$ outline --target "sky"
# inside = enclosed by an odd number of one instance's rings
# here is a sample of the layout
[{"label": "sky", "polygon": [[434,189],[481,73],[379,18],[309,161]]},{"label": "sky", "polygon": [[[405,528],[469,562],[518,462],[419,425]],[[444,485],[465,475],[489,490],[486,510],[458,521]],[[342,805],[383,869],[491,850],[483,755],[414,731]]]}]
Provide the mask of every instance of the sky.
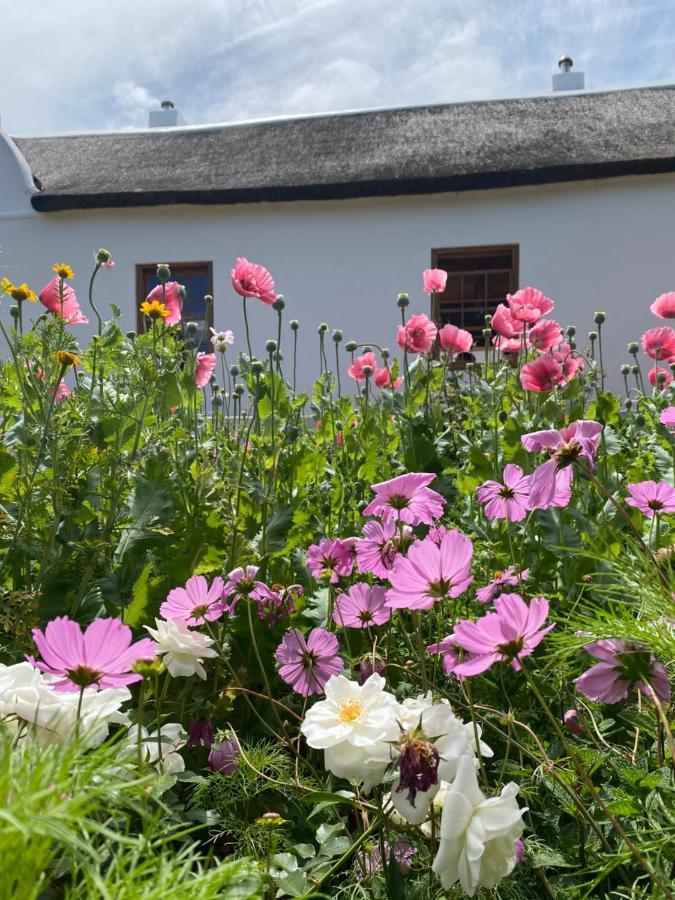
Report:
[{"label": "sky", "polygon": [[2,51],[0,75],[0,123],[13,135],[147,127],[148,111],[170,97],[190,125],[353,109],[451,102],[548,93],[558,58],[565,52],[586,75],[586,88],[597,89],[675,82],[675,4],[670,0],[399,0],[105,0],[0,0]]}]

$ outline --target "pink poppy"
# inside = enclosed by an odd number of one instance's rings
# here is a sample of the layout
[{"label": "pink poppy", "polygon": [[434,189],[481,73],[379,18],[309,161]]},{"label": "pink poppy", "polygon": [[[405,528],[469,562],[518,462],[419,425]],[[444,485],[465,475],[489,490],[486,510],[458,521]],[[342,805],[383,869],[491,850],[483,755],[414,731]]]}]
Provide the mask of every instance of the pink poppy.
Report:
[{"label": "pink poppy", "polygon": [[578,690],[591,700],[607,703],[616,703],[627,698],[629,693],[636,688],[646,697],[652,699],[648,684],[662,703],[669,704],[671,695],[668,674],[665,668],[648,649],[630,641],[618,639],[606,639],[595,642],[585,648],[589,654],[600,661],[574,681]]},{"label": "pink poppy", "polygon": [[447,271],[436,268],[434,269],[425,269],[422,274],[424,292],[428,293],[441,292],[445,290],[447,279]]},{"label": "pink poppy", "polygon": [[433,655],[440,654],[444,673],[449,676],[455,672],[456,667],[460,664],[461,660],[458,646],[452,634],[445,637],[438,642],[427,647],[429,654]]},{"label": "pink poppy", "polygon": [[561,327],[558,322],[548,319],[540,319],[529,331],[528,336],[531,346],[540,352],[547,352],[561,343]]},{"label": "pink poppy", "polygon": [[579,420],[559,431],[549,430],[530,433],[522,436],[520,441],[529,452],[547,450],[552,458],[539,466],[530,477],[530,509],[548,508],[558,492],[565,491],[566,485],[558,480],[559,473],[578,459],[585,458],[590,468],[594,469],[594,460],[603,426],[591,420]]},{"label": "pink poppy", "polygon": [[425,353],[430,352],[437,334],[437,326],[424,314],[417,314],[410,317],[406,324],[398,327],[397,332],[397,343],[403,349],[416,353]]},{"label": "pink poppy", "polygon": [[79,624],[64,616],[50,621],[43,632],[37,628],[33,629],[33,638],[41,656],[41,660],[28,659],[39,669],[47,674],[60,677],[52,684],[55,689],[63,691],[77,691],[86,687],[93,687],[97,690],[123,686],[141,680],[141,676],[132,671],[132,666],[140,660],[153,660],[156,656],[156,645],[151,639],[145,638],[132,643],[132,631],[117,618],[101,618],[91,623],[83,633]]},{"label": "pink poppy", "polygon": [[58,405],[65,401],[72,393],[72,391],[65,381],[61,380],[56,390],[52,387],[49,388],[50,396],[54,396],[56,405]]},{"label": "pink poppy", "polygon": [[395,390],[399,388],[403,381],[402,377],[397,377],[393,383],[391,379],[391,370],[387,367],[380,368],[376,367],[374,371],[374,379],[377,386],[381,389],[391,388]]},{"label": "pink poppy", "polygon": [[160,606],[160,614],[166,619],[180,619],[193,627],[203,623],[219,619],[224,613],[222,602],[224,586],[222,578],[216,577],[210,587],[205,577],[200,575],[190,577],[183,587],[174,588],[170,591],[166,599]]},{"label": "pink poppy", "polygon": [[412,531],[409,526],[404,526],[400,531],[394,518],[382,521],[372,520],[364,525],[361,538],[355,540],[358,571],[362,573],[371,573],[382,579],[388,579],[398,553],[400,552],[401,530],[404,538],[410,538]]},{"label": "pink poppy", "polygon": [[156,301],[160,303],[164,303],[170,314],[163,321],[166,326],[172,326],[177,324],[181,321],[182,315],[182,294],[183,286],[175,281],[169,281],[163,286],[160,284],[153,288],[146,297],[147,302]]},{"label": "pink poppy", "polygon": [[653,360],[670,360],[675,354],[675,330],[668,326],[661,326],[649,330],[644,333],[641,339],[644,350]]},{"label": "pink poppy", "polygon": [[333,612],[333,619],[338,625],[351,628],[365,628],[370,626],[383,624],[391,619],[391,610],[385,606],[386,594],[386,588],[377,585],[371,586],[364,583],[357,583],[352,586],[348,593],[340,594],[336,597]]},{"label": "pink poppy", "polygon": [[659,422],[669,428],[675,428],[675,406],[670,406],[664,409],[659,418]]},{"label": "pink poppy", "polygon": [[675,318],[675,292],[667,292],[657,297],[650,306],[650,311],[659,318],[666,319]]},{"label": "pink poppy", "polygon": [[645,515],[651,518],[656,514],[669,514],[675,512],[675,488],[666,483],[646,480],[638,483],[628,484],[628,491],[630,496],[626,499],[626,503],[638,509]]},{"label": "pink poppy", "polygon": [[375,484],[371,486],[376,496],[363,511],[364,516],[373,515],[378,516],[383,520],[400,520],[411,525],[424,524],[433,525],[433,520],[441,516],[446,502],[442,496],[427,486],[437,477],[432,473],[407,473],[384,482]]},{"label": "pink poppy", "polygon": [[461,595],[474,579],[469,574],[473,551],[472,541],[456,529],[447,533],[438,544],[428,538],[413,543],[405,557],[397,556],[390,578],[391,587],[387,593],[387,604],[390,608],[419,609],[430,609],[435,603],[448,598],[455,598]]},{"label": "pink poppy", "polygon": [[261,265],[249,262],[246,258],[236,258],[235,268],[231,270],[231,277],[234,290],[242,297],[253,297],[259,299],[267,305],[271,305],[280,297],[275,292],[275,285],[273,277],[267,269]]},{"label": "pink poppy", "polygon": [[355,539],[342,540],[338,539],[333,540],[325,538],[316,545],[312,545],[308,548],[306,564],[315,579],[320,579],[326,577],[331,584],[337,583],[340,577],[347,577],[352,574],[355,556]]},{"label": "pink poppy", "polygon": [[455,668],[455,674],[469,676],[482,673],[498,662],[509,662],[514,670],[521,671],[520,659],[531,654],[546,635],[555,627],[555,623],[546,628],[542,627],[548,615],[549,609],[548,601],[544,598],[533,598],[528,605],[519,594],[503,594],[495,600],[495,612],[488,612],[476,621],[462,620],[455,626],[454,635],[456,643],[470,655]]},{"label": "pink poppy", "polygon": [[255,579],[260,568],[256,566],[246,566],[245,568],[237,567],[228,574],[223,590],[223,611],[229,614],[234,614],[239,601],[249,599],[259,603],[268,589],[266,585]]},{"label": "pink poppy", "polygon": [[501,353],[518,355],[523,348],[529,349],[529,341],[521,336],[512,338],[497,335],[492,338],[492,343]]},{"label": "pink poppy", "polygon": [[61,316],[67,324],[88,324],[89,320],[81,311],[75,292],[72,287],[58,276],[54,276],[43,288],[39,295],[40,302],[56,317]]},{"label": "pink poppy", "polygon": [[280,665],[279,676],[296,691],[303,696],[322,693],[329,678],[340,673],[344,667],[343,661],[338,655],[339,644],[336,636],[321,628],[314,628],[306,638],[297,628],[286,632],[274,655]]},{"label": "pink poppy", "polygon": [[470,332],[451,324],[446,324],[439,330],[438,334],[441,347],[445,351],[455,355],[460,353],[469,352],[473,344],[473,337]]},{"label": "pink poppy", "polygon": [[513,339],[518,337],[524,332],[524,324],[520,321],[514,319],[510,309],[505,305],[500,303],[493,314],[491,327],[496,332],[503,337]]},{"label": "pink poppy", "polygon": [[199,352],[197,355],[194,375],[195,379],[195,383],[198,388],[202,388],[207,385],[216,367],[216,353],[209,353]]},{"label": "pink poppy", "polygon": [[546,354],[538,357],[524,365],[520,372],[520,379],[522,387],[528,391],[549,392],[561,382],[563,375],[563,371],[559,363],[550,355]]},{"label": "pink poppy", "polygon": [[584,367],[584,360],[576,352],[572,350],[569,344],[562,343],[552,352],[552,356],[561,367],[562,371],[562,375],[558,385],[560,388],[566,386]]},{"label": "pink poppy", "polygon": [[[375,354],[371,352],[367,352],[360,356],[355,358],[352,364],[348,369],[348,373],[355,381],[363,381],[377,370]],[[363,370],[365,365],[370,368],[370,375],[366,375]]]},{"label": "pink poppy", "polygon": [[509,567],[502,572],[496,572],[493,580],[486,586],[476,591],[476,598],[480,603],[485,604],[492,602],[503,593],[505,587],[521,584],[526,580],[529,574],[529,570],[525,569],[520,572],[516,573],[514,567]]},{"label": "pink poppy", "polygon": [[648,377],[650,384],[654,387],[664,389],[672,383],[673,379],[671,372],[667,369],[656,365],[649,370]]},{"label": "pink poppy", "polygon": [[536,288],[526,287],[506,296],[512,317],[518,321],[531,325],[538,321],[541,317],[552,311],[555,305],[553,301]]},{"label": "pink poppy", "polygon": [[520,521],[526,517],[528,511],[529,485],[529,476],[525,476],[521,467],[514,464],[506,464],[503,473],[503,485],[495,481],[487,481],[477,488],[478,502],[485,505],[485,513],[488,519],[507,519],[511,521]]}]

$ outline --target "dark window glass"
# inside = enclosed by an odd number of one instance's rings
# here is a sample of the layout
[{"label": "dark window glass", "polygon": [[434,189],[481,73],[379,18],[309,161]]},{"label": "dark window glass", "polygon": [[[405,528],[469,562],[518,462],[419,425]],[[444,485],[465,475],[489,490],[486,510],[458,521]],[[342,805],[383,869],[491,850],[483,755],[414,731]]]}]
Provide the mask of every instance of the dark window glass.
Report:
[{"label": "dark window glass", "polygon": [[[209,329],[213,324],[213,308],[207,306],[203,299],[205,295],[213,293],[212,276],[212,263],[168,263],[171,270],[171,279],[186,287],[186,295],[182,308],[182,322],[194,321],[198,324],[201,341],[199,349],[204,352],[210,352],[212,348]],[[153,288],[159,284],[156,273],[156,264],[137,266],[138,307]],[[140,312],[137,315],[137,325],[139,332],[146,329],[147,323]]]}]

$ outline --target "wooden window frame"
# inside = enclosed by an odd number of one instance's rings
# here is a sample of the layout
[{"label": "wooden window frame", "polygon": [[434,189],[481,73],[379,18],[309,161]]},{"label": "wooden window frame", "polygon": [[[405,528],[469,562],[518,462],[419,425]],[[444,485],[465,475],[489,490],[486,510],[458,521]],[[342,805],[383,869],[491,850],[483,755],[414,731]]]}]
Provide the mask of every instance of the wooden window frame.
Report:
[{"label": "wooden window frame", "polygon": [[[147,325],[146,319],[140,311],[140,305],[145,299],[145,275],[149,270],[156,277],[157,263],[142,264],[135,265],[136,295],[137,299],[136,312],[137,333],[144,333]],[[201,274],[206,269],[208,288],[208,293],[213,297],[213,261],[189,261],[187,262],[173,262],[167,263],[172,273],[172,280],[180,280],[181,275],[173,276],[174,270],[180,270],[181,274]],[[213,327],[214,323],[213,303],[207,307],[207,328]]]}]

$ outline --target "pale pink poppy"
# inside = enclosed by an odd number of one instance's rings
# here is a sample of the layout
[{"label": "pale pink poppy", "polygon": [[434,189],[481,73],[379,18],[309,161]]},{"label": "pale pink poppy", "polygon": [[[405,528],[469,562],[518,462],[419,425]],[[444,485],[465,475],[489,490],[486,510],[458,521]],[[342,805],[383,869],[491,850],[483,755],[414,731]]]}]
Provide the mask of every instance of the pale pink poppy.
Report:
[{"label": "pale pink poppy", "polygon": [[666,319],[675,318],[675,292],[667,292],[657,297],[650,306],[650,311],[659,318]]},{"label": "pale pink poppy", "polygon": [[[348,369],[348,373],[350,377],[357,381],[363,381],[370,377],[377,369],[375,354],[371,352],[367,352],[360,356],[355,358],[352,364]],[[364,367],[370,367],[370,374],[363,373]]]},{"label": "pale pink poppy", "polygon": [[357,583],[352,586],[347,593],[340,594],[336,597],[333,612],[333,621],[344,627],[363,629],[371,626],[385,624],[391,617],[391,610],[385,605],[386,595],[386,588],[378,585],[370,585],[363,583]]},{"label": "pale pink poppy", "polygon": [[249,262],[246,258],[241,257],[236,259],[235,267],[231,271],[231,276],[233,288],[240,296],[257,298],[267,305],[271,305],[280,297],[275,292],[275,285],[273,277],[267,269],[261,265]]},{"label": "pale pink poppy", "polygon": [[518,321],[531,325],[538,321],[541,317],[552,311],[555,305],[553,301],[536,288],[526,287],[506,296],[512,317]]},{"label": "pale pink poppy", "polygon": [[448,598],[455,598],[461,595],[474,580],[469,574],[473,551],[472,541],[456,529],[447,533],[439,544],[428,538],[413,543],[405,557],[397,556],[390,578],[391,587],[387,593],[387,607],[396,608],[428,610],[436,603]]},{"label": "pale pink poppy", "polygon": [[437,334],[437,326],[424,313],[411,316],[405,325],[399,326],[397,330],[397,342],[400,347],[415,353],[428,353],[432,347]]},{"label": "pale pink poppy", "polygon": [[565,343],[561,343],[558,347],[553,350],[551,355],[561,367],[562,371],[562,376],[558,385],[560,387],[566,386],[584,367],[584,359],[572,350],[569,344]]},{"label": "pale pink poppy", "polygon": [[521,335],[525,327],[523,323],[515,319],[508,307],[500,303],[497,307],[492,317],[492,329],[505,338],[515,338]]},{"label": "pale pink poppy", "polygon": [[40,302],[56,317],[61,316],[67,324],[88,324],[89,319],[82,313],[74,289],[58,276],[54,276],[43,288],[39,295]]},{"label": "pale pink poppy", "polygon": [[671,694],[667,670],[646,647],[626,640],[618,639],[604,639],[587,646],[586,651],[592,656],[600,661],[574,681],[578,690],[593,701],[615,704],[628,697],[629,692],[637,688],[645,697],[652,699],[650,686],[662,704],[669,704]]},{"label": "pale pink poppy", "polygon": [[363,516],[374,515],[378,516],[383,520],[399,520],[411,525],[424,524],[432,525],[435,518],[441,517],[446,501],[442,496],[428,487],[437,476],[433,473],[406,473],[384,482],[378,483],[371,486],[376,496],[363,511]]},{"label": "pale pink poppy", "polygon": [[473,337],[470,332],[451,324],[446,324],[438,332],[441,348],[447,352],[454,354],[469,352],[473,344]]},{"label": "pale pink poppy", "polygon": [[169,316],[163,319],[165,326],[172,326],[177,324],[181,321],[182,313],[181,315],[182,298],[181,293],[182,285],[175,281],[168,281],[164,286],[158,285],[151,290],[145,299],[148,302],[156,301],[165,305],[169,312]]},{"label": "pale pink poppy", "polygon": [[673,377],[671,373],[668,369],[656,365],[648,371],[648,380],[653,387],[664,389],[672,383]]},{"label": "pale pink poppy", "polygon": [[478,502],[485,506],[485,513],[488,519],[507,519],[511,521],[520,521],[525,518],[529,509],[529,476],[525,476],[521,467],[514,464],[508,464],[504,467],[503,476],[503,484],[496,481],[487,481],[477,488]]},{"label": "pale pink poppy", "polygon": [[547,352],[561,343],[561,326],[555,320],[549,319],[540,319],[530,330],[528,335],[531,346],[539,352]]},{"label": "pale pink poppy", "polygon": [[529,341],[521,336],[513,338],[509,338],[499,335],[495,335],[492,339],[492,343],[499,351],[505,355],[511,354],[518,355],[523,348],[529,349]]},{"label": "pale pink poppy", "polygon": [[216,354],[199,352],[197,355],[194,375],[195,379],[195,383],[197,387],[202,388],[207,385],[216,367]]},{"label": "pale pink poppy", "polygon": [[49,392],[51,396],[54,396],[55,402],[58,405],[64,402],[72,393],[71,389],[65,381],[61,380],[56,390],[52,387],[49,388]]},{"label": "pale pink poppy", "polygon": [[445,290],[447,279],[447,271],[435,268],[424,270],[422,274],[423,284],[423,290],[427,293],[442,292]]},{"label": "pale pink poppy", "polygon": [[391,379],[391,370],[387,367],[380,368],[376,367],[374,371],[374,379],[377,386],[381,389],[389,388],[395,390],[399,388],[403,381],[402,377],[397,377],[393,383]]},{"label": "pale pink poppy", "polygon": [[675,330],[668,326],[661,326],[649,330],[644,333],[641,339],[644,350],[653,360],[670,360],[675,354]]},{"label": "pale pink poppy", "polygon": [[527,391],[544,392],[549,392],[561,382],[563,375],[562,367],[551,355],[547,354],[538,357],[525,364],[520,371],[520,379],[522,387]]},{"label": "pale pink poppy", "polygon": [[279,676],[298,693],[304,696],[323,693],[324,687],[329,678],[340,673],[345,666],[338,654],[339,644],[336,636],[321,628],[314,628],[306,637],[297,629],[290,630],[284,636],[275,653],[279,666]]}]

